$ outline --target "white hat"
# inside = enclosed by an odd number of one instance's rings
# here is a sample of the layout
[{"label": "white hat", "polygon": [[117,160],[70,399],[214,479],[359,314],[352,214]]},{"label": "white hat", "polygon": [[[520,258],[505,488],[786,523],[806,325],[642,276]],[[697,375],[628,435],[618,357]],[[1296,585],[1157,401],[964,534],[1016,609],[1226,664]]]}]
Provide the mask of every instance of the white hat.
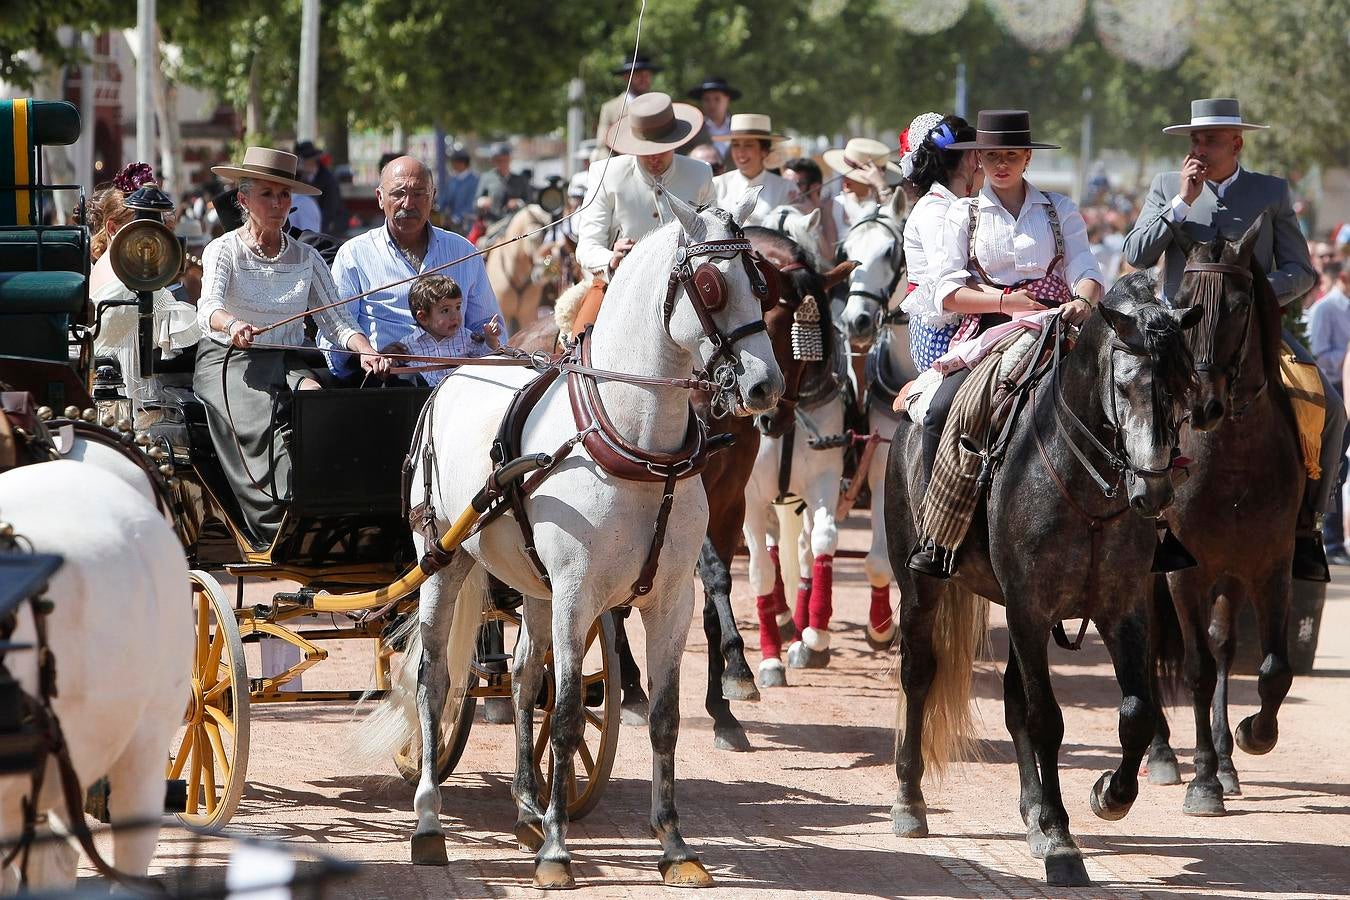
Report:
[{"label": "white hat", "polygon": [[776,142],[788,140],[786,136],[774,133],[772,129],[771,120],[768,115],[748,113],[737,113],[732,115],[728,134],[713,135],[713,141],[728,141],[738,138],[749,138],[767,140]]},{"label": "white hat", "polygon": [[[826,165],[838,173],[845,176],[855,176],[858,170],[869,163],[873,163],[891,173],[897,175],[902,174],[900,168],[889,161],[891,150],[884,144],[877,140],[866,138],[851,138],[842,149],[827,149],[822,155]],[[854,177],[855,181],[862,179]]]},{"label": "white hat", "polygon": [[580,171],[573,175],[569,183],[567,193],[570,198],[584,198],[589,188],[589,173],[586,171]]},{"label": "white hat", "polygon": [[296,179],[297,159],[296,154],[260,147],[252,146],[247,148],[242,165],[238,166],[224,165],[211,167],[212,173],[237,182],[247,179],[265,180],[281,184],[289,188],[293,194],[316,196],[322,193],[320,189]]}]

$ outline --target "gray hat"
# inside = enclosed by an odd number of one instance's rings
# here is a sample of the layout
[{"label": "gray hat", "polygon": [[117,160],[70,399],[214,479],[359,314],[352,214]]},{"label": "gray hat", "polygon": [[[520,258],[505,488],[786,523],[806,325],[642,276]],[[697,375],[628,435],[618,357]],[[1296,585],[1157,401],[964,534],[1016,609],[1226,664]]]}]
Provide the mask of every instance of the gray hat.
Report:
[{"label": "gray hat", "polygon": [[492,145],[490,149],[489,156],[493,158],[512,155],[512,148],[508,142],[499,142]]},{"label": "gray hat", "polygon": [[1197,130],[1225,128],[1244,130],[1264,130],[1270,127],[1266,125],[1247,123],[1242,120],[1239,101],[1231,98],[1209,98],[1191,101],[1191,119],[1189,123],[1169,126],[1163,129],[1165,134],[1186,134]]}]

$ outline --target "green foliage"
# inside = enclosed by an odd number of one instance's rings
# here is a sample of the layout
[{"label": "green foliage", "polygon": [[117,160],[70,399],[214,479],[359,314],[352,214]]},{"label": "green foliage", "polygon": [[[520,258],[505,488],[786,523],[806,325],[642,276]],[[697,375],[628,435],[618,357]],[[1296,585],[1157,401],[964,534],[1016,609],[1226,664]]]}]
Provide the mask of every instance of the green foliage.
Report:
[{"label": "green foliage", "polygon": [[5,3],[0,18],[0,79],[25,89],[31,88],[37,73],[22,54],[29,51],[49,62],[63,63],[78,59],[80,54],[61,44],[58,38],[58,30],[61,25],[76,24],[77,28],[122,28],[134,23],[135,5],[124,0],[43,0],[39,2],[22,2],[11,0]]}]

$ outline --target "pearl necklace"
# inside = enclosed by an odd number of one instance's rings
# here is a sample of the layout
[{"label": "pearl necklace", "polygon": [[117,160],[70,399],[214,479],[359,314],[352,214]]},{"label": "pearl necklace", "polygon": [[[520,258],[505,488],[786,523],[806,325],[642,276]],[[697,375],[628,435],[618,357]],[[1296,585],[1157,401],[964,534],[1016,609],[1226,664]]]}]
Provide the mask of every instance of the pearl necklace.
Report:
[{"label": "pearl necklace", "polygon": [[280,235],[280,243],[278,252],[273,256],[266,255],[262,250],[260,242],[249,241],[250,249],[263,261],[269,263],[276,263],[286,252],[288,245],[288,240],[284,230]]}]

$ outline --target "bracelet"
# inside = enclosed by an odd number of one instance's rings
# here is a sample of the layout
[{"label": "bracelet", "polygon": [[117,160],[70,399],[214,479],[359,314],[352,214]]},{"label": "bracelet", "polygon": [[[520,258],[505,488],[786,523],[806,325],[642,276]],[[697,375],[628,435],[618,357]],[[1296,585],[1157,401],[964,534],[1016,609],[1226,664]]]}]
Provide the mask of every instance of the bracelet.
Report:
[{"label": "bracelet", "polygon": [[1071,295],[1073,301],[1082,301],[1091,308],[1096,306],[1096,304],[1086,297],[1075,293]]},{"label": "bracelet", "polygon": [[232,336],[231,330],[234,324],[237,324],[240,320],[236,317],[232,317],[226,324],[222,330],[226,334]]}]

